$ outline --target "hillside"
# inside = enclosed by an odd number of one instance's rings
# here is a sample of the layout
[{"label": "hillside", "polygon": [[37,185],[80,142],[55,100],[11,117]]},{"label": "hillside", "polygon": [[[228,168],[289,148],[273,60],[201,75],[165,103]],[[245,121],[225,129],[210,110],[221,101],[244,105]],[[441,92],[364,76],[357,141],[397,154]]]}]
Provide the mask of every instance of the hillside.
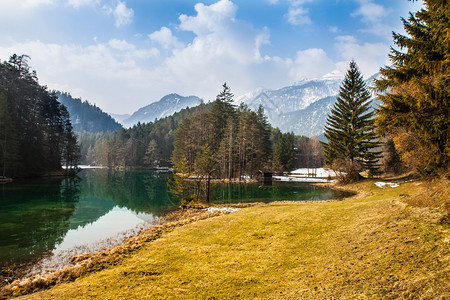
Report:
[{"label": "hillside", "polygon": [[96,106],[78,98],[73,98],[70,94],[57,91],[58,101],[66,106],[69,113],[74,132],[84,132],[93,133],[113,131],[119,130],[123,127],[118,123],[109,115]]}]

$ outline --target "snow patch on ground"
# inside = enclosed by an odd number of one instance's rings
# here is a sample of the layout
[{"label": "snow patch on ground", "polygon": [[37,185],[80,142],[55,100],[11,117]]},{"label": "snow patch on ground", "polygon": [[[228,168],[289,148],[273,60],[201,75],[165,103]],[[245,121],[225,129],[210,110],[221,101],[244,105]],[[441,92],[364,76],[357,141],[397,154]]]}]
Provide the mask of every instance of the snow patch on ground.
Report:
[{"label": "snow patch on ground", "polygon": [[220,208],[214,207],[209,207],[205,209],[205,210],[212,213],[213,212],[229,212],[231,213],[236,212],[240,210],[239,208],[230,208],[224,207]]},{"label": "snow patch on ground", "polygon": [[335,172],[330,169],[320,168],[301,168],[290,172],[291,176],[312,177],[312,176],[326,178],[330,176],[331,177],[336,177],[337,175]]},{"label": "snow patch on ground", "polygon": [[383,187],[388,186],[392,188],[399,187],[399,184],[398,183],[384,182],[375,182],[375,185],[380,188],[385,188]]},{"label": "snow patch on ground", "polygon": [[101,166],[85,165],[78,165],[78,168],[83,169],[104,169],[108,167]]},{"label": "snow patch on ground", "polygon": [[278,181],[287,182],[312,182],[316,183],[321,182],[329,182],[328,180],[323,178],[307,177],[301,177],[283,176],[273,176],[274,179]]}]

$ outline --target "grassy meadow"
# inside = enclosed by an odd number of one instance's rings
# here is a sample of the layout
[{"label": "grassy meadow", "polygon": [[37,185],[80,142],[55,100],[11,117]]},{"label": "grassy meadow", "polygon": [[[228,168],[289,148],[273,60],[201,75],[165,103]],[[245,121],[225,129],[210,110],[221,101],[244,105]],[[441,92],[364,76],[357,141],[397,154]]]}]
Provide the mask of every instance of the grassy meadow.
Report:
[{"label": "grassy meadow", "polygon": [[[229,299],[233,298],[280,299],[323,299],[327,298],[350,299],[444,299],[450,297],[450,233],[448,220],[445,216],[450,207],[447,179],[431,183],[418,181],[403,183],[398,187],[376,187],[373,180],[345,186],[359,194],[343,201],[311,202],[283,202],[264,204],[242,208],[237,212],[210,217],[162,231],[157,238],[146,241],[119,259],[114,260],[95,271],[88,272],[71,281],[62,282],[49,289],[23,296],[24,299],[88,299],[92,298],[113,299]],[[22,287],[18,286],[9,290],[17,295]]]}]

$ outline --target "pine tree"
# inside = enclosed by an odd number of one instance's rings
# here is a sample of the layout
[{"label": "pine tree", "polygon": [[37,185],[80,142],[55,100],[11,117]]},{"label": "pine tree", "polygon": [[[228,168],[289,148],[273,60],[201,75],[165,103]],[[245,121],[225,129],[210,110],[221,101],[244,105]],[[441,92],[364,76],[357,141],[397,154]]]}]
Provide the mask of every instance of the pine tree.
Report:
[{"label": "pine tree", "polygon": [[232,119],[235,109],[233,104],[233,95],[229,86],[225,82],[223,85],[223,91],[218,94],[215,101],[213,103],[210,112],[211,122],[213,125],[214,143],[210,144],[213,150],[217,150],[222,139],[227,125],[228,120]]},{"label": "pine tree", "polygon": [[346,182],[358,180],[361,177],[359,173],[364,170],[369,170],[369,173],[373,173],[377,168],[377,164],[379,153],[373,150],[379,145],[376,139],[376,135],[374,131],[374,111],[370,110],[371,96],[366,86],[362,76],[355,62],[352,61],[342,84],[335,104],[327,118],[325,129],[325,136],[329,142],[323,144],[324,148],[325,162],[333,168],[346,174],[342,179]]},{"label": "pine tree", "polygon": [[173,179],[168,182],[170,192],[180,199],[182,201],[190,197],[191,183],[190,185],[189,178],[191,174],[189,166],[188,167],[188,162],[184,154],[182,157],[174,167],[173,175]]},{"label": "pine tree", "polygon": [[[383,104],[380,108],[377,123],[383,133],[387,133],[394,137],[396,131],[407,131],[412,136],[416,136],[417,153],[430,152],[430,154],[417,157],[418,162],[417,169],[422,175],[433,174],[440,170],[447,171],[450,163],[450,76],[450,4],[448,0],[424,0],[425,9],[420,10],[414,14],[410,13],[408,20],[402,19],[407,35],[393,33],[394,44],[400,49],[391,48],[390,58],[392,65],[381,69],[382,79],[376,81],[376,86],[380,94],[378,98],[382,100]],[[405,48],[407,52],[402,52]]]},{"label": "pine tree", "polygon": [[275,147],[273,159],[273,168],[278,171],[291,171],[294,167],[295,160],[294,141],[294,133],[283,133],[279,138]]}]

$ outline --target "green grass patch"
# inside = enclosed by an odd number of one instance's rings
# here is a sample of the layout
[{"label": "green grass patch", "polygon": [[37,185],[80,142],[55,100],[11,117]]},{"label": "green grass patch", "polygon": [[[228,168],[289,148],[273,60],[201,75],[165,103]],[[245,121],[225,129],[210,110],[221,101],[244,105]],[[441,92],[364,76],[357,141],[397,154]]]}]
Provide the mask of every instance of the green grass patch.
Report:
[{"label": "green grass patch", "polygon": [[450,297],[450,247],[449,226],[441,221],[444,212],[438,207],[418,207],[406,203],[404,194],[414,198],[428,189],[422,182],[403,183],[397,188],[386,187],[382,189],[375,186],[373,180],[349,186],[353,191],[360,191],[359,195],[343,201],[313,202],[304,203],[292,202],[273,203],[244,208],[237,212],[201,220],[165,232],[157,239],[146,242],[137,250],[99,271],[84,275],[72,282],[59,284],[48,290],[24,296],[28,299],[84,299],[93,298],[114,299],[118,298],[129,299],[143,298],[154,299],[216,299],[245,298],[276,299],[280,298],[297,299],[349,298],[388,299],[443,298]]}]

